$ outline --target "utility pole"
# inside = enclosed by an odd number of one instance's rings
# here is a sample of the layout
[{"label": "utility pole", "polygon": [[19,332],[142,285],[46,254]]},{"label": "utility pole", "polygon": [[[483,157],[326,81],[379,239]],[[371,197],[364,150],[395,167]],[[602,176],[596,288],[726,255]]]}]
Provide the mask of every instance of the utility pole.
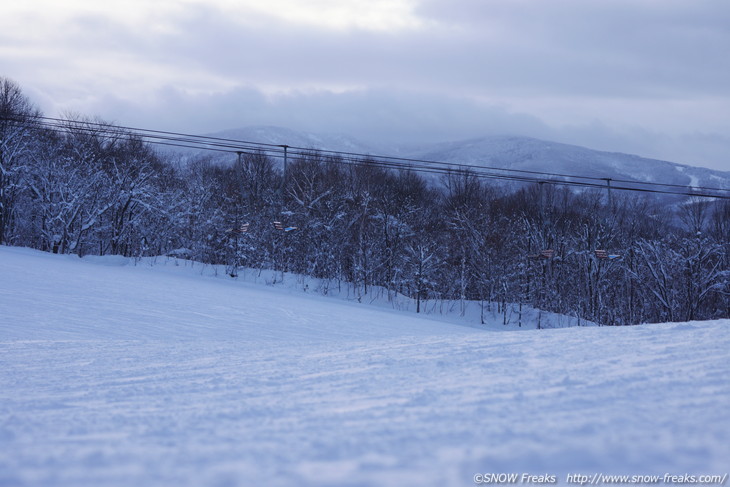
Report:
[{"label": "utility pole", "polygon": [[280,191],[281,195],[281,207],[283,212],[284,206],[285,190],[287,179],[288,154],[289,145],[280,145],[284,150],[283,174],[282,179]]},{"label": "utility pole", "polygon": [[[242,151],[237,151],[237,164],[235,170],[235,175],[238,184],[242,184],[243,180],[242,163]],[[239,216],[241,197],[243,193],[243,188],[238,186],[236,197],[236,229],[240,225],[238,220]]]},{"label": "utility pole", "polygon": [[607,186],[608,202],[609,208],[613,214],[613,209],[614,209],[612,193],[611,188],[611,178],[604,178],[607,182]]},{"label": "utility pole", "polygon": [[539,181],[538,185],[539,189],[539,208],[540,222],[542,227],[546,226],[545,225],[544,210],[544,206],[543,187],[545,183],[545,181]]}]

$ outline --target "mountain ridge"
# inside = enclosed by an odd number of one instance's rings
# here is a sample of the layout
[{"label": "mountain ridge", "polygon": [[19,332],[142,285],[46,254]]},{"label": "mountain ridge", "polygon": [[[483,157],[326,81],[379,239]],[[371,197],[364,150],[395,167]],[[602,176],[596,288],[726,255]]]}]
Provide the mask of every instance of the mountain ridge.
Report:
[{"label": "mountain ridge", "polygon": [[208,134],[212,136],[267,144],[378,156],[386,156],[458,164],[468,166],[518,170],[586,177],[685,186],[689,188],[707,188],[730,189],[730,171],[723,171],[620,152],[603,151],[581,146],[517,135],[488,135],[457,140],[403,146],[369,143],[346,134],[334,134],[307,132],[274,126],[251,126]]}]

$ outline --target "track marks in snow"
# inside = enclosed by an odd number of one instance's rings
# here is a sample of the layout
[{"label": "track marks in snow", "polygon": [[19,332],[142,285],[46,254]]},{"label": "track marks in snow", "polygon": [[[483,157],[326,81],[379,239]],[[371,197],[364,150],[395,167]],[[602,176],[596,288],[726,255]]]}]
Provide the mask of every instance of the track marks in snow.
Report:
[{"label": "track marks in snow", "polygon": [[103,267],[0,247],[0,305],[0,471],[9,485],[381,485],[471,485],[474,472],[523,471],[560,474],[579,471],[629,473],[676,472],[705,473],[725,469],[730,452],[730,394],[730,322],[655,325],[620,329],[598,328],[492,333],[366,308],[211,280],[157,273],[154,268]]}]

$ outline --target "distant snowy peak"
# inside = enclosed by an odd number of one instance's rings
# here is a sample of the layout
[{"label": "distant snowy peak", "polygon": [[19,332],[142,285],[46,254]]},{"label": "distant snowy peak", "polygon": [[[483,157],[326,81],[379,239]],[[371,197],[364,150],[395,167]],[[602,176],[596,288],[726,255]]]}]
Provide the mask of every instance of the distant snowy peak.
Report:
[{"label": "distant snowy peak", "polygon": [[340,134],[326,134],[298,131],[282,127],[272,126],[252,126],[248,127],[227,130],[210,134],[208,136],[256,143],[276,145],[287,145],[293,147],[331,151],[358,153],[369,154],[374,152],[373,147],[348,135]]},{"label": "distant snowy peak", "polygon": [[712,187],[730,189],[730,172],[717,171],[704,168],[688,166],[671,162],[646,158],[635,155],[594,150],[583,147],[525,137],[511,136],[490,136],[473,139],[436,144],[424,150],[412,152],[411,157],[430,160],[462,164],[477,167],[491,167],[591,177],[648,182],[658,182],[693,187]]},{"label": "distant snowy peak", "polygon": [[448,142],[424,144],[407,148],[366,143],[346,134],[323,134],[299,131],[275,126],[254,126],[217,132],[209,136],[248,142],[383,156],[393,156],[459,164],[477,167],[490,167],[599,178],[668,184],[697,188],[713,188],[730,189],[730,172],[712,170],[627,154],[593,150],[584,147],[520,136],[489,136]]}]

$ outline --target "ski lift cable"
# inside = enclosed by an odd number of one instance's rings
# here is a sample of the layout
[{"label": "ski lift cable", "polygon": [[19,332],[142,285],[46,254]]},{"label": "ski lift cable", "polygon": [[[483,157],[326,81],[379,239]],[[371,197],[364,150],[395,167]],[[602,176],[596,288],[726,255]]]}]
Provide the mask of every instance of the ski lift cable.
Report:
[{"label": "ski lift cable", "polygon": [[[150,137],[141,133],[129,134],[120,133],[111,127],[106,133],[115,135],[122,139],[137,136],[144,139],[147,143],[174,147],[195,149],[228,153],[234,154],[243,152],[249,154],[253,151],[259,151],[271,157],[275,157],[284,152],[280,150],[262,149],[254,145],[204,144],[200,144],[193,139],[185,139],[177,137],[162,137],[158,136]],[[447,172],[469,172],[480,168],[474,168],[470,166],[460,166],[456,169],[448,167],[443,168],[412,164],[397,163],[382,161],[365,160],[348,157],[340,159],[348,165],[365,166],[372,164],[381,167],[411,170],[443,174]],[[97,128],[85,127],[83,122],[72,129],[96,134],[105,130]],[[68,125],[61,125],[57,123],[45,123],[40,124],[48,128],[59,129],[67,129]],[[293,153],[293,155],[306,156],[318,151],[311,149],[307,150]],[[532,179],[508,177],[504,178],[528,181]],[[504,177],[499,174],[495,177]]]},{"label": "ski lift cable", "polygon": [[[48,117],[37,117],[41,119],[64,124],[71,123],[79,126],[88,125],[117,134],[120,129],[132,130],[138,136],[176,142],[184,142],[198,145],[202,141],[216,141],[201,143],[214,147],[193,147],[207,150],[234,149],[257,150],[264,146],[269,155],[283,154],[283,145],[241,141],[239,140],[208,136],[203,136],[121,126],[112,126],[96,122],[68,120]],[[342,156],[349,155],[360,157],[365,157],[377,164],[384,165],[384,161],[393,161],[411,163],[423,163],[468,170],[481,169],[494,170],[509,173],[519,173],[590,180],[604,180],[608,178],[602,178],[556,173],[500,168],[485,166],[476,167],[453,163],[386,156],[376,156],[358,153],[303,148],[294,146],[285,146],[290,149],[293,156],[310,154],[314,151]],[[612,181],[649,186],[658,186],[682,188],[687,188],[687,186],[665,183],[646,182],[617,179],[611,179]],[[692,187],[693,190],[728,191],[722,188],[700,187]],[[694,191],[691,195],[702,196]],[[683,192],[677,194],[688,195]],[[627,191],[629,188],[620,188]],[[186,145],[183,147],[194,148]]]},{"label": "ski lift cable", "polygon": [[[102,132],[122,138],[136,136],[148,139],[152,138],[158,140],[147,140],[147,142],[162,145],[210,150],[233,153],[242,152],[234,149],[244,149],[264,152],[271,156],[281,152],[281,145],[263,144],[273,148],[261,150],[257,143],[251,143],[247,145],[215,144],[201,144],[196,140],[199,136],[171,137],[155,135],[149,136],[139,132],[129,134],[119,133],[120,127],[103,125],[95,122],[75,121],[68,121],[60,119],[53,119],[51,123],[44,123],[45,126],[67,129],[69,123],[76,126],[71,128],[79,130],[86,130],[96,133]],[[525,182],[535,182],[536,178],[518,177],[484,172],[485,168],[503,172],[520,172],[545,175],[551,173],[539,173],[532,171],[524,171],[506,170],[499,168],[486,168],[428,161],[445,167],[436,167],[412,164],[420,161],[414,159],[392,158],[393,162],[387,160],[379,160],[368,157],[365,161],[358,159],[356,165],[374,164],[378,166],[402,169],[404,168],[421,172],[443,173],[460,171],[474,173],[478,177],[490,179],[500,179]],[[613,187],[618,190],[633,191],[690,196],[708,197],[725,199],[725,195],[699,193],[695,190],[688,192],[679,192],[652,190],[641,188]],[[540,181],[563,186],[582,186],[602,188],[603,185],[581,183],[576,181]],[[644,183],[628,181],[633,184],[643,184],[659,186],[669,186],[684,187],[677,185],[670,185],[658,183]],[[292,155],[310,155],[315,149],[303,149],[304,152],[296,152]],[[569,176],[582,179],[595,180],[600,179],[578,176]],[[716,191],[726,191],[718,188],[705,188]],[[163,131],[149,131],[157,134]],[[336,154],[344,154],[331,151],[327,151]],[[84,128],[85,124],[93,127]],[[404,165],[401,161],[411,163]]]},{"label": "ski lift cable", "polygon": [[[351,165],[366,166],[370,164],[382,167],[443,174],[464,172],[486,179],[498,179],[525,182],[546,182],[553,185],[605,188],[603,184],[561,180],[544,180],[540,178],[520,176],[526,174],[598,181],[604,181],[608,178],[602,178],[533,171],[474,166],[452,163],[383,156],[374,156],[363,154],[286,146],[292,156],[305,157],[315,152],[331,154]],[[283,145],[241,141],[216,137],[194,135],[147,129],[108,125],[96,122],[67,120],[47,117],[37,117],[39,125],[57,129],[74,129],[96,133],[100,132],[124,138],[139,137],[150,143],[175,147],[221,152],[235,153],[248,151],[261,152],[271,157],[281,157],[285,150]],[[611,186],[616,190],[725,199],[730,197],[720,194],[708,194],[697,191],[701,189],[708,191],[730,191],[722,188],[690,187],[665,183],[653,183],[614,179],[609,179],[612,181],[651,186],[685,188],[691,190],[677,192],[671,191],[621,186]],[[23,123],[28,122],[10,117],[0,117],[1,119]],[[120,133],[120,130],[128,130],[132,133]]]},{"label": "ski lift cable", "polygon": [[[94,134],[99,133],[105,133],[111,135],[115,135],[122,139],[128,139],[135,136],[139,137],[147,142],[151,143],[203,150],[212,150],[230,152],[236,152],[235,148],[240,150],[240,146],[227,144],[207,144],[204,146],[193,137],[189,137],[185,138],[181,137],[159,136],[151,136],[141,132],[120,133],[112,127],[106,130],[93,127],[85,127],[86,122],[82,122],[78,125],[71,127],[67,125],[56,123],[41,122],[40,125],[46,127],[61,130],[70,129]],[[168,142],[166,145],[164,141]]]},{"label": "ski lift cable", "polygon": [[[529,183],[546,183],[558,186],[567,186],[606,189],[603,184],[563,180],[546,180],[538,178],[517,175],[486,173],[483,168],[471,166],[460,166],[456,169],[449,167],[443,168],[421,165],[357,159],[342,159],[345,164],[352,166],[366,167],[373,165],[383,168],[402,170],[411,170],[422,173],[443,174],[456,174],[460,173],[471,174],[480,179],[502,180]],[[256,152],[261,152],[271,157],[270,152],[256,147],[218,148],[205,145],[192,145],[175,142],[165,142],[153,139],[145,141],[151,144],[183,148],[195,149],[233,154],[242,153],[250,154]],[[730,195],[712,194],[703,193],[692,190],[688,192],[665,191],[652,189],[617,186],[611,186],[615,190],[639,192],[684,196],[691,196],[722,199],[730,199]],[[124,134],[113,133],[121,138],[125,138]],[[130,134],[125,137],[132,137],[140,134]],[[247,149],[243,151],[239,149]]]},{"label": "ski lift cable", "polygon": [[[61,123],[94,126],[102,130],[107,130],[116,132],[120,129],[130,130],[137,134],[144,137],[196,143],[234,149],[256,150],[266,146],[265,152],[282,154],[284,145],[256,142],[250,142],[219,137],[195,135],[173,132],[122,126],[113,126],[97,122],[85,121],[77,121],[48,117],[36,117],[40,120],[47,120]],[[390,156],[382,156],[350,152],[307,148],[286,145],[286,147],[292,150],[291,154],[295,156],[309,154],[313,151],[342,156],[355,156],[359,158],[365,157],[375,162],[390,161],[431,164],[450,167],[473,168],[477,166],[469,166],[461,164],[410,158],[405,158]],[[576,179],[597,180],[607,180],[605,178],[515,169],[508,169],[486,166],[479,166],[481,168],[512,173],[521,173],[539,175],[551,177],[564,177]],[[646,182],[617,179],[610,179],[613,181],[646,186],[658,186],[682,188],[687,188],[687,186],[668,183]],[[727,189],[711,187],[691,187],[696,190],[727,191]],[[208,147],[199,147],[204,150]]]}]

